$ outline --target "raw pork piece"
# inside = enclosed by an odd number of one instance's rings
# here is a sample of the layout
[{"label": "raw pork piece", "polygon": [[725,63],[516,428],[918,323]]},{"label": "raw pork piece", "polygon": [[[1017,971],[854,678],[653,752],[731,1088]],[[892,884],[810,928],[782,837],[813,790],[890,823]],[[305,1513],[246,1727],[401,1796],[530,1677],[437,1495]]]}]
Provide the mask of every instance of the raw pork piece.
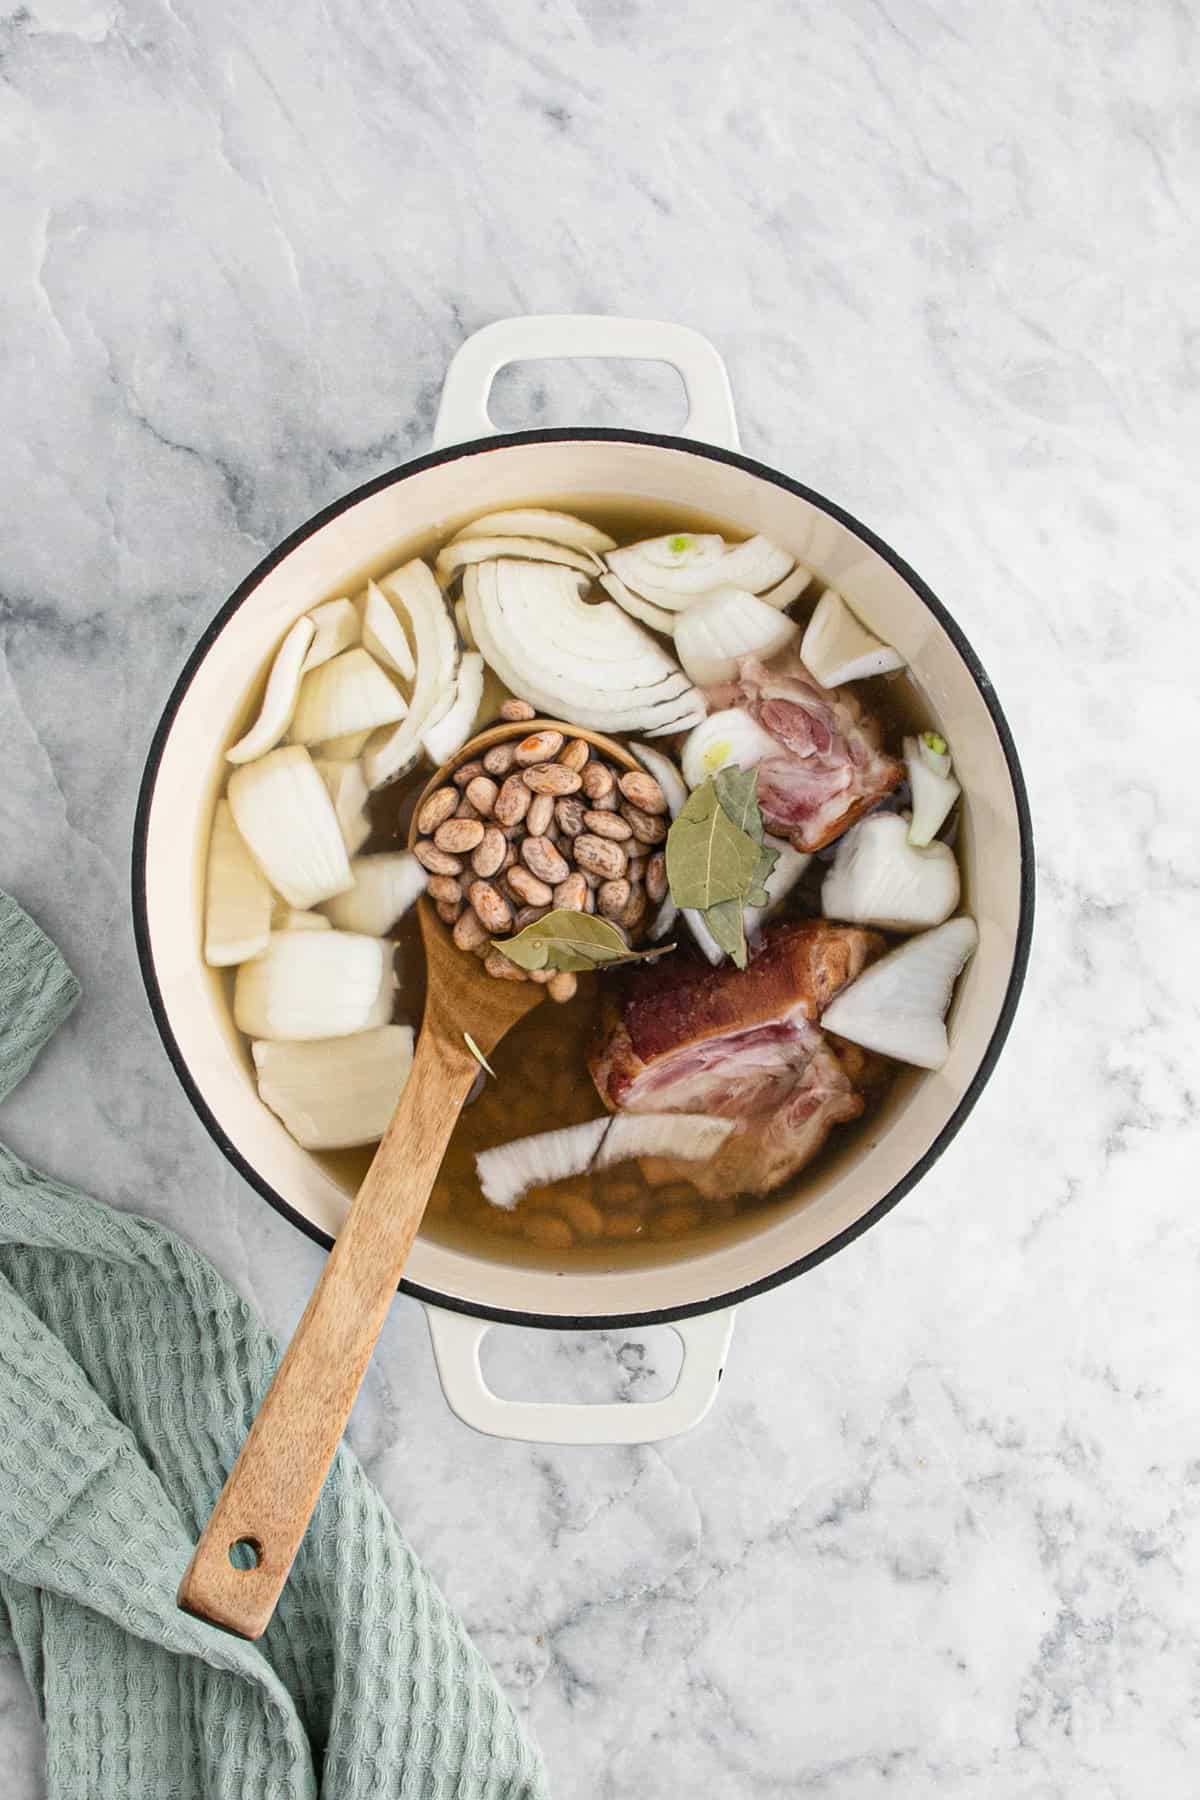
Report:
[{"label": "raw pork piece", "polygon": [[869,930],[818,920],[769,927],[744,972],[730,965],[715,970],[700,958],[678,952],[656,965],[627,970],[605,997],[600,1035],[588,1063],[601,1098],[611,1110],[705,1113],[738,1120],[738,1127],[707,1165],[643,1158],[642,1169],[651,1182],[686,1179],[710,1198],[771,1191],[812,1158],[835,1123],[859,1116],[864,1106],[861,1058],[844,1066],[816,1022],[836,993],[886,948],[882,935]]},{"label": "raw pork piece", "polygon": [[834,840],[901,781],[905,766],[882,750],[880,728],[848,688],[822,689],[796,657],[771,670],[752,656],[741,660],[737,682],[719,690],[719,705],[743,707],[780,744],[779,754],[766,756],[759,766],[757,795],[767,831],[789,839],[796,849],[812,853]]}]

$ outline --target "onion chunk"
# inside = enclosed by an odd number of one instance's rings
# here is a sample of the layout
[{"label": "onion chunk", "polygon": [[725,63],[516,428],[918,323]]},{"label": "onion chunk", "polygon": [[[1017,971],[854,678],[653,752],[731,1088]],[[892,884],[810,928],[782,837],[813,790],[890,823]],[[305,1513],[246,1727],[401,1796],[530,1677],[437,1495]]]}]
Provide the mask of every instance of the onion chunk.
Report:
[{"label": "onion chunk", "polygon": [[833,1000],[820,1019],[822,1028],[885,1056],[926,1069],[940,1069],[950,1055],[945,1019],[956,979],[979,942],[976,923],[965,914],[917,936],[869,966]]},{"label": "onion chunk", "polygon": [[231,966],[260,954],[266,949],[271,926],[272,892],[236,826],[227,800],[221,799],[216,805],[206,868],[205,959],[210,966]]},{"label": "onion chunk", "polygon": [[386,1130],[409,1075],[413,1057],[413,1031],[409,1026],[388,1025],[342,1037],[293,1044],[260,1039],[252,1045],[260,1096],[302,1148],[315,1152],[348,1148],[377,1142]]},{"label": "onion chunk", "polygon": [[954,912],[960,898],[960,876],[956,857],[947,844],[937,841],[922,849],[909,842],[909,820],[899,813],[875,813],[857,823],[838,841],[834,861],[822,885],[822,911],[828,919],[901,931],[912,931],[939,925]]},{"label": "onion chunk", "polygon": [[714,590],[679,615],[674,634],[676,655],[697,686],[706,688],[735,679],[740,660],[749,654],[765,662],[783,650],[799,632],[793,620],[747,591],[724,585]]},{"label": "onion chunk", "polygon": [[305,660],[315,636],[315,627],[311,619],[304,617],[295,622],[284,639],[271,667],[259,715],[253,727],[225,753],[233,764],[244,764],[264,755],[278,744],[291,724],[296,707]]},{"label": "onion chunk", "polygon": [[228,801],[235,823],[265,877],[293,908],[306,909],[349,888],[352,880],[342,832],[328,790],[305,748],[287,745],[235,770],[228,781]]},{"label": "onion chunk", "polygon": [[389,1023],[394,999],[393,944],[380,938],[338,931],[299,931],[272,932],[264,955],[239,967],[234,990],[234,1016],[239,1029],[252,1038],[297,1041],[343,1036]]},{"label": "onion chunk", "polygon": [[350,866],[355,885],[347,892],[324,904],[321,912],[337,929],[380,937],[387,936],[424,890],[428,879],[427,872],[410,851],[381,853],[353,859]]},{"label": "onion chunk", "polygon": [[353,732],[371,729],[403,719],[409,709],[399,689],[364,647],[355,647],[333,658],[304,676],[292,726],[292,736],[297,743],[314,744]]},{"label": "onion chunk", "polygon": [[510,1211],[527,1190],[646,1155],[703,1160],[713,1155],[733,1129],[734,1121],[700,1114],[645,1114],[623,1113],[552,1131],[536,1134],[478,1153],[476,1165],[484,1198],[499,1208]]},{"label": "onion chunk", "polygon": [[801,647],[801,660],[819,683],[827,689],[904,668],[904,658],[867,629],[852,612],[840,594],[830,587],[819,600],[806,628]]}]

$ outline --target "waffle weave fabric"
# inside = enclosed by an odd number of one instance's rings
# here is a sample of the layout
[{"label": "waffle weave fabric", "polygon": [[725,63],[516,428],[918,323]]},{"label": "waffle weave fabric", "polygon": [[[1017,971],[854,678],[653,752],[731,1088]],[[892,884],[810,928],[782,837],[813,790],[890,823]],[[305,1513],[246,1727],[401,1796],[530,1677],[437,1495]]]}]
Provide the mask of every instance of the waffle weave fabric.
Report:
[{"label": "waffle weave fabric", "polygon": [[[396,1796],[398,1800],[546,1800],[543,1770],[492,1676],[349,1452],[339,1452],[272,1625],[257,1645],[242,1643],[177,1610],[175,1588],[278,1358],[277,1346],[238,1295],[185,1243],[149,1221],[108,1207],[30,1168],[0,1146],[0,1651],[18,1654],[46,1728],[50,1800],[298,1800]],[[0,894],[0,1099],[10,1092],[75,1003],[79,986],[56,948],[12,899]]]}]

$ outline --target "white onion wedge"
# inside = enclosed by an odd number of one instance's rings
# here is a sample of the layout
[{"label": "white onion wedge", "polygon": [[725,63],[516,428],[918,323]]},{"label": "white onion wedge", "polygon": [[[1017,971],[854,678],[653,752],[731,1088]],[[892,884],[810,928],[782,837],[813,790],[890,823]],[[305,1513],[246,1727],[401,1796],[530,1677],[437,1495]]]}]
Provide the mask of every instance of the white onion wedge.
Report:
[{"label": "white onion wedge", "polygon": [[679,614],[656,605],[633,592],[614,574],[610,572],[599,578],[599,585],[629,614],[665,636],[672,637]]},{"label": "white onion wedge", "polygon": [[466,566],[485,561],[510,558],[570,567],[591,577],[601,573],[603,566],[598,557],[589,551],[579,551],[531,538],[498,536],[486,538],[470,538],[457,540],[445,546],[435,558],[435,574],[442,587],[448,587],[456,575]]},{"label": "white onion wedge", "polygon": [[[927,733],[920,737],[904,737],[903,750],[912,797],[912,818],[908,833],[909,844],[919,847],[927,846],[933,841],[961,793],[960,783],[950,774],[950,758],[943,739],[936,734]],[[932,749],[926,741],[932,736],[941,747],[940,751]]]},{"label": "white onion wedge", "polygon": [[[681,533],[628,546],[608,553],[609,568],[636,592],[660,606],[677,611],[718,586],[730,585],[756,593],[776,586],[792,573],[795,558],[759,534],[731,547],[718,537]],[[669,551],[671,545],[685,546],[676,555]],[[701,547],[700,553],[694,555],[690,546]]]},{"label": "white onion wedge", "polygon": [[372,825],[367,811],[364,807],[360,812],[352,817],[343,828],[343,836],[348,854],[352,859],[360,851],[371,835]]},{"label": "white onion wedge", "polygon": [[767,904],[762,907],[743,906],[742,920],[745,935],[748,940],[776,913],[812,861],[812,855],[795,849],[791,843],[764,832],[764,845],[777,851],[776,863],[762,884],[768,896]]},{"label": "white onion wedge", "polygon": [[682,747],[682,773],[690,789],[695,789],[723,768],[732,767],[744,770],[754,767],[766,756],[779,751],[779,744],[750,714],[739,708],[730,708],[708,716],[692,731]]},{"label": "white onion wedge", "polygon": [[444,595],[427,565],[417,558],[382,578],[380,586],[387,598],[403,609],[409,621],[415,652],[415,671],[408,717],[395,729],[377,733],[364,751],[364,769],[372,791],[404,775],[421,756],[421,732],[435,719],[438,699],[454,689],[460,658],[459,639]]},{"label": "white onion wedge", "polygon": [[698,687],[706,688],[734,680],[741,657],[751,655],[766,663],[787,646],[798,633],[798,626],[789,618],[748,591],[724,585],[707,594],[677,617],[674,635],[675,650],[682,666]]},{"label": "white onion wedge", "polygon": [[365,816],[365,808],[368,792],[360,761],[339,761],[323,758],[314,758],[314,765],[329,793],[348,853],[352,854],[351,839],[360,829]]},{"label": "white onion wedge", "polygon": [[[631,741],[629,748],[647,771],[657,780],[667,802],[670,818],[675,819],[687,801],[688,789],[679,768],[659,748]],[[696,943],[708,961],[715,966],[724,960],[725,954],[712,932],[702,911],[691,908],[683,910],[682,915]],[[681,912],[668,891],[648,934],[653,942],[661,942],[672,928]]]},{"label": "white onion wedge", "polygon": [[579,594],[579,577],[568,570],[514,561],[491,561],[466,570],[463,583],[472,632],[486,661],[508,688],[547,714],[596,729],[652,733],[682,730],[704,713],[704,701],[665,649],[609,599],[591,605]]},{"label": "white onion wedge", "polygon": [[400,690],[364,647],[359,646],[331,659],[304,677],[292,724],[292,738],[297,743],[314,744],[352,732],[377,728],[404,719],[408,709]]},{"label": "white onion wedge", "polygon": [[814,578],[812,570],[798,563],[791,573],[776,585],[761,592],[757,597],[777,610],[783,610],[803,594]]},{"label": "white onion wedge", "polygon": [[579,550],[603,553],[616,548],[615,540],[598,528],[571,514],[545,509],[525,508],[501,511],[483,515],[461,528],[452,541],[456,543],[481,537],[516,536],[541,540]]},{"label": "white onion wedge", "polygon": [[319,605],[307,615],[314,625],[315,634],[303,662],[304,674],[320,666],[345,650],[353,647],[360,642],[360,625],[357,609],[348,598],[340,598]]},{"label": "white onion wedge", "polygon": [[351,761],[358,758],[372,734],[370,730],[343,734],[314,746],[313,755],[320,760]]},{"label": "white onion wedge", "polygon": [[404,627],[388,597],[374,581],[368,581],[361,605],[361,628],[363,645],[381,664],[410,684],[415,678],[416,666]]},{"label": "white onion wedge", "polygon": [[376,1142],[385,1132],[412,1067],[413,1032],[410,1026],[389,1025],[343,1037],[300,1043],[257,1041],[252,1046],[260,1096],[302,1148],[312,1151],[344,1149]]},{"label": "white onion wedge", "polygon": [[234,988],[234,1016],[239,1029],[252,1038],[298,1041],[341,1036],[389,1023],[394,997],[393,944],[378,938],[333,930],[327,931],[272,932],[263,956],[240,966]]},{"label": "white onion wedge", "polygon": [[468,650],[478,649],[471,634],[465,598],[461,596],[454,603],[453,613],[455,624],[463,643]]},{"label": "white onion wedge", "polygon": [[354,859],[350,864],[355,886],[322,906],[322,913],[337,929],[377,937],[386,937],[424,890],[428,879],[427,872],[412,853],[406,851],[381,853]]},{"label": "white onion wedge", "polygon": [[909,842],[909,819],[900,813],[875,813],[858,822],[838,841],[834,860],[822,886],[822,911],[828,919],[901,931],[915,931],[939,925],[955,911],[960,895],[960,874],[953,850],[938,840],[921,849]]},{"label": "white onion wedge", "polygon": [[307,931],[332,929],[330,922],[322,913],[315,911],[290,909],[285,906],[278,908],[272,919],[272,931]]},{"label": "white onion wedge", "polygon": [[830,588],[822,595],[807,625],[801,647],[801,661],[821,685],[828,688],[898,670],[905,666],[904,658],[893,648],[880,640],[859,621],[836,590]]},{"label": "white onion wedge", "polygon": [[950,1051],[945,1019],[956,979],[977,946],[979,933],[974,921],[965,914],[917,936],[874,963],[838,994],[821,1017],[821,1027],[875,1052],[918,1067],[934,1070],[944,1066]]},{"label": "white onion wedge", "polygon": [[342,832],[328,791],[305,748],[297,745],[277,748],[258,760],[236,769],[229,779],[228,801],[238,829],[267,880],[293,907],[304,910],[349,888],[352,880]]},{"label": "white onion wedge", "polygon": [[733,1128],[735,1121],[698,1114],[624,1114],[606,1117],[570,1127],[529,1136],[477,1154],[476,1166],[484,1198],[501,1209],[511,1210],[529,1188],[548,1184],[644,1155],[704,1160],[715,1153]]},{"label": "white onion wedge", "polygon": [[459,668],[456,694],[443,715],[422,732],[422,745],[429,760],[435,767],[440,766],[459,750],[470,736],[481,704],[484,681],[484,664],[482,656],[476,652],[468,652],[462,659]]},{"label": "white onion wedge", "polygon": [[234,764],[244,764],[267,753],[275,747],[291,725],[297,704],[304,661],[315,634],[315,627],[308,617],[295,621],[284,639],[272,663],[258,717],[251,729],[226,752],[227,759]]},{"label": "white onion wedge", "polygon": [[209,845],[206,869],[205,960],[211,967],[233,966],[265,951],[271,926],[272,891],[236,826],[227,800],[217,801]]}]

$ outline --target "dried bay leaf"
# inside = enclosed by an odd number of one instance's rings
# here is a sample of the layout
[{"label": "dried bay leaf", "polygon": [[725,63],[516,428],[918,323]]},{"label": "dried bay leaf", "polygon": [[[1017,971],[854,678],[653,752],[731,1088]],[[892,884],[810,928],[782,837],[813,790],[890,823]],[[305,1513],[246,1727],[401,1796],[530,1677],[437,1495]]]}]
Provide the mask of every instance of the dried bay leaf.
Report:
[{"label": "dried bay leaf", "polygon": [[520,967],[530,971],[551,968],[561,971],[581,972],[619,963],[652,959],[673,949],[674,945],[657,946],[644,952],[631,951],[615,926],[603,917],[559,908],[527,926],[513,938],[494,941],[494,946]]},{"label": "dried bay leaf", "polygon": [[693,791],[668,832],[666,851],[667,874],[672,897],[680,908],[697,908],[704,911],[719,902],[743,898],[759,862],[759,846],[753,837],[730,817],[721,803],[714,781],[709,780]]}]

